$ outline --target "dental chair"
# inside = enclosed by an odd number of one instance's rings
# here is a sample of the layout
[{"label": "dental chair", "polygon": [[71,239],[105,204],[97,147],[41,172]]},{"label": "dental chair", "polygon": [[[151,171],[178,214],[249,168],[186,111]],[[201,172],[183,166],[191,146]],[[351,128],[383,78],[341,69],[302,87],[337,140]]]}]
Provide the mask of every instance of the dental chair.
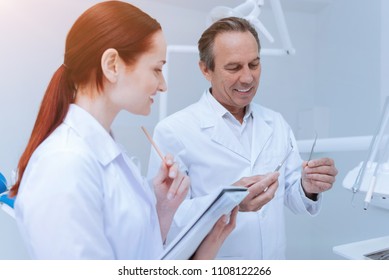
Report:
[{"label": "dental chair", "polygon": [[15,217],[14,212],[14,206],[15,198],[10,198],[8,195],[9,192],[7,186],[7,181],[5,177],[4,177],[2,173],[0,173],[0,207],[1,209],[12,217],[14,218]]},{"label": "dental chair", "polygon": [[[1,243],[0,250],[0,264],[2,260],[25,260],[30,259],[27,249],[21,236],[20,235],[15,218],[14,209],[15,197],[11,198],[8,196],[9,192],[8,185],[6,178],[0,172],[0,240],[5,241]],[[1,268],[0,273],[1,275]]]}]

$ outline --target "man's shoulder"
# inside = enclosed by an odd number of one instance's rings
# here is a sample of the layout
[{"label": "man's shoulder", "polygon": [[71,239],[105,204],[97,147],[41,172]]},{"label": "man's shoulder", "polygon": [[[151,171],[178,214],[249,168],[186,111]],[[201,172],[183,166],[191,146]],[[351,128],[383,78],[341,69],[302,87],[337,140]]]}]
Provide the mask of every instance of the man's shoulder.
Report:
[{"label": "man's shoulder", "polygon": [[189,123],[187,122],[199,122],[198,118],[200,113],[200,106],[199,102],[196,102],[170,115],[159,121],[157,126],[161,126],[168,125],[172,126],[179,125],[184,125]]}]

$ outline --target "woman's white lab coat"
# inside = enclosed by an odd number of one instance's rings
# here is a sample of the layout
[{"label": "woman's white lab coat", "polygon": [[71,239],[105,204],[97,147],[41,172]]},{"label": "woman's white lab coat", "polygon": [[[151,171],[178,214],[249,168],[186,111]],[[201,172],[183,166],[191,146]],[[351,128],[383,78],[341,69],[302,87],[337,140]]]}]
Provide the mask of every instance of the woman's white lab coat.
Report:
[{"label": "woman's white lab coat", "polygon": [[[154,133],[154,140],[164,153],[168,152],[173,154],[183,170],[189,175],[191,182],[191,198],[205,195],[221,185],[230,185],[243,177],[272,172],[282,160],[289,150],[291,140],[295,150],[280,170],[279,187],[274,198],[258,212],[240,212],[237,219],[237,225],[235,229],[225,242],[219,253],[218,258],[227,259],[284,259],[286,242],[285,237],[284,204],[295,213],[317,213],[320,203],[312,201],[306,198],[300,184],[301,168],[302,163],[292,131],[280,114],[255,104],[251,104],[253,115],[253,133],[251,155],[246,152],[221,117],[217,115],[209,103],[208,98],[213,98],[208,90],[198,102],[162,120],[156,127]],[[156,154],[152,151],[149,164],[149,177],[154,175],[158,169],[159,161]],[[175,220],[177,227],[183,226],[178,211]]]},{"label": "woman's white lab coat", "polygon": [[138,170],[125,153],[97,121],[85,111],[76,105],[71,105],[65,120],[39,147],[34,153],[26,169],[15,204],[16,218],[32,258],[41,259],[157,259],[161,253],[163,246],[157,214],[155,208],[155,197],[146,182],[141,176]]}]

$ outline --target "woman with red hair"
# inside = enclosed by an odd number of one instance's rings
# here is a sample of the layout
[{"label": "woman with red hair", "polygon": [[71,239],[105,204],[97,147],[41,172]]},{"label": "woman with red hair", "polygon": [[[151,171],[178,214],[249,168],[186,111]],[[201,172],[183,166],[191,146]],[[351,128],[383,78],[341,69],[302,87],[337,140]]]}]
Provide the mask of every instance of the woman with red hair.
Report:
[{"label": "woman with red hair", "polygon": [[[166,91],[166,85],[162,72],[166,57],[166,43],[159,23],[141,10],[128,3],[117,1],[107,1],[92,6],[77,19],[67,35],[64,62],[53,75],[45,94],[29,141],[18,165],[17,181],[11,190],[11,195],[16,195],[15,212],[18,224],[32,258],[41,259],[157,259],[160,255],[175,212],[187,193],[189,182],[188,177],[180,172],[171,155],[166,155],[151,188],[119,144],[113,139],[110,126],[121,109],[138,115],[148,115],[154,98],[158,91]],[[225,217],[219,220],[192,258],[213,258],[223,241],[235,226],[236,208],[227,224]]]}]

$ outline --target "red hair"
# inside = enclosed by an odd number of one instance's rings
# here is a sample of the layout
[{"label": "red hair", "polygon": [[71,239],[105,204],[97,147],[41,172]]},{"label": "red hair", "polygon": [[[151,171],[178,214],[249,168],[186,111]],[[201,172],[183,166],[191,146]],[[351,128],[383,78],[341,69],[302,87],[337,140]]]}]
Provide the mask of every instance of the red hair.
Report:
[{"label": "red hair", "polygon": [[15,184],[11,187],[10,196],[17,195],[24,172],[32,155],[37,148],[63,121],[74,98],[78,86],[94,82],[99,90],[103,90],[103,73],[100,65],[101,57],[105,50],[112,48],[116,49],[123,60],[129,65],[134,64],[140,55],[148,51],[152,45],[151,37],[162,28],[159,23],[141,10],[131,4],[119,1],[107,1],[95,5],[84,12],[74,23],[67,36],[65,49],[64,62],[54,74],[47,88],[40,107],[37,118],[28,143],[19,161],[17,168],[17,176]]}]

